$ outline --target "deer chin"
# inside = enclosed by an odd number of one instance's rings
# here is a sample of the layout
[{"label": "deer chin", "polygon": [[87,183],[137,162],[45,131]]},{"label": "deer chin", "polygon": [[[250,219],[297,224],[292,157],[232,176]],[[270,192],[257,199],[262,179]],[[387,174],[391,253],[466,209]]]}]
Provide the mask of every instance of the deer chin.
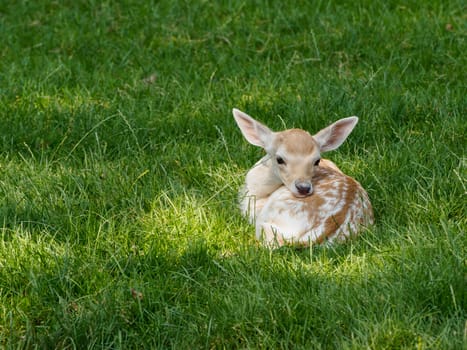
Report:
[{"label": "deer chin", "polygon": [[310,196],[314,193],[312,192],[311,192],[307,194],[302,194],[293,192],[291,193],[295,196],[293,197],[300,198],[305,198]]}]

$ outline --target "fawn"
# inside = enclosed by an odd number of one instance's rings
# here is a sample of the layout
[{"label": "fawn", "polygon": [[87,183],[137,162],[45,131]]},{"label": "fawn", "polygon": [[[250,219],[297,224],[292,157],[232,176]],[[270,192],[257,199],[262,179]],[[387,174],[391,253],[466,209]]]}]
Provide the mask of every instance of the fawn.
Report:
[{"label": "fawn", "polygon": [[274,132],[238,109],[233,109],[234,118],[243,135],[249,143],[263,148],[268,153],[247,172],[245,184],[240,191],[240,207],[242,214],[248,217],[251,222],[256,222],[256,238],[269,246],[280,246],[287,244],[308,245],[312,243],[331,243],[335,241],[342,241],[346,238],[357,233],[362,227],[373,223],[373,211],[367,193],[357,181],[346,175],[331,160],[321,159],[321,153],[336,149],[342,144],[358,122],[358,117],[344,118],[332,124],[313,135],[301,129],[291,129],[279,132]]}]

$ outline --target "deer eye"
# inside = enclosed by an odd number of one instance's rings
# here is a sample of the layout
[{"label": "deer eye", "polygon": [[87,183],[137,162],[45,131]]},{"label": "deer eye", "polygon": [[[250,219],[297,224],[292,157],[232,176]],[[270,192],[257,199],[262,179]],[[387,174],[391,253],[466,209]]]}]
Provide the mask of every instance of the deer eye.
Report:
[{"label": "deer eye", "polygon": [[318,166],[320,164],[320,160],[322,159],[319,159],[315,161],[314,166]]},{"label": "deer eye", "polygon": [[281,165],[285,164],[285,162],[283,158],[279,156],[277,156],[276,159],[277,163]]}]

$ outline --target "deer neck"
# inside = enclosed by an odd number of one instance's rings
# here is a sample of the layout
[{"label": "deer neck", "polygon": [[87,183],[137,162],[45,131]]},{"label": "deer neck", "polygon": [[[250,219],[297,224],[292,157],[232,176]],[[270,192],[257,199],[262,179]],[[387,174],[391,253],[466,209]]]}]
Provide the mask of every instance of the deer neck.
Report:
[{"label": "deer neck", "polygon": [[267,155],[256,163],[253,167],[247,174],[246,179],[246,190],[248,195],[252,195],[259,199],[268,197],[270,195],[276,190],[284,184],[282,182],[274,172],[272,166],[271,156]]}]

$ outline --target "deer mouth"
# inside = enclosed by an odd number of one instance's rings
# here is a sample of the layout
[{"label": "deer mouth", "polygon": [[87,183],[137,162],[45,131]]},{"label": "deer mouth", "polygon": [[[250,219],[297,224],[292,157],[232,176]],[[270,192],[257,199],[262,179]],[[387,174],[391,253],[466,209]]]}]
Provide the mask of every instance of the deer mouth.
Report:
[{"label": "deer mouth", "polygon": [[297,198],[305,198],[311,196],[313,194],[313,190],[312,189],[309,191],[297,191],[295,188],[291,190],[289,189],[293,196]]},{"label": "deer mouth", "polygon": [[313,194],[311,193],[313,192],[311,192],[306,194],[298,193],[293,193],[293,195],[297,198],[305,198]]}]

